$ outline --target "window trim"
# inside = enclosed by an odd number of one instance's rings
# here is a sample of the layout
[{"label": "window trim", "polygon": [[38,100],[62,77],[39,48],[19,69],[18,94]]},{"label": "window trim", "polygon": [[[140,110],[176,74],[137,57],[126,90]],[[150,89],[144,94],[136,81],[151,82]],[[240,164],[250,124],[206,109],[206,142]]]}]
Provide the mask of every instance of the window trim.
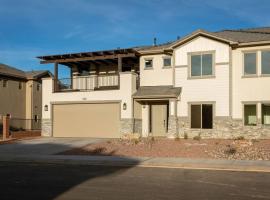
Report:
[{"label": "window trim", "polygon": [[[172,68],[172,56],[163,56],[162,59],[163,64],[162,62],[162,64],[163,68],[167,69],[168,68]],[[165,58],[166,59],[170,59],[171,62],[169,66],[165,66],[164,63]]]},{"label": "window trim", "polygon": [[[259,62],[258,57],[258,51],[256,50],[251,50],[249,51],[242,51],[242,77],[245,78],[249,78],[258,77],[258,71],[259,71],[258,69],[259,65],[258,60]],[[255,53],[256,55],[256,73],[254,74],[245,74],[245,54],[249,54],[247,53]]]},{"label": "window trim", "polygon": [[[189,128],[193,130],[213,130],[214,128],[214,120],[216,116],[216,102],[214,101],[200,101],[198,102],[188,102],[188,108]],[[210,129],[206,128],[202,128],[202,115],[201,117],[201,128],[191,128],[191,106],[194,105],[201,105],[201,111],[202,111],[202,107],[203,103],[205,105],[212,105],[212,117],[213,117],[212,121],[213,125],[212,123],[212,128]],[[202,114],[202,112],[200,113]]]},{"label": "window trim", "polygon": [[[243,102],[242,105],[242,122],[243,126],[248,127],[253,127],[258,126],[259,121],[258,114],[258,102]],[[256,125],[246,125],[245,122],[245,105],[255,105],[256,107]]]},{"label": "window trim", "polygon": [[[154,59],[153,57],[146,57],[148,58],[144,58],[144,70],[152,70],[153,69],[153,65]],[[146,67],[146,61],[148,61],[151,60],[152,62],[152,66],[150,67]]]},{"label": "window trim", "polygon": [[[188,52],[188,79],[204,79],[215,78],[215,74],[216,58],[215,56],[216,52],[215,50],[211,51],[206,51],[192,52]],[[191,73],[191,57],[195,55],[199,55],[201,56],[205,54],[211,54],[212,56],[212,74],[210,75],[202,75],[202,74],[199,76],[192,76]]]}]

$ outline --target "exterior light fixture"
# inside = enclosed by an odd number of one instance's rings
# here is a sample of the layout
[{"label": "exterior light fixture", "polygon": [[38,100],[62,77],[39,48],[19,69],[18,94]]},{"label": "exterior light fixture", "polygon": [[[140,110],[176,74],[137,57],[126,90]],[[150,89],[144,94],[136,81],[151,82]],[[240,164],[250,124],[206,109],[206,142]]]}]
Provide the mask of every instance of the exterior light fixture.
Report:
[{"label": "exterior light fixture", "polygon": [[44,107],[44,111],[48,111],[48,105],[45,105]]},{"label": "exterior light fixture", "polygon": [[125,103],[123,103],[123,110],[126,110],[127,108],[127,104]]}]

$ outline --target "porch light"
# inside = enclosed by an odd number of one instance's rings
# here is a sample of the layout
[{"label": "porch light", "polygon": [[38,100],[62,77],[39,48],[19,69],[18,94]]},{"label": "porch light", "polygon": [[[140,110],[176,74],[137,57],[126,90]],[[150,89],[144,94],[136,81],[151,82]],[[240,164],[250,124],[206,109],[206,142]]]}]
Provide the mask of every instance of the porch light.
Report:
[{"label": "porch light", "polygon": [[48,111],[48,105],[45,105],[44,107],[44,111]]},{"label": "porch light", "polygon": [[125,102],[123,105],[123,110],[126,110],[127,108],[127,104]]}]

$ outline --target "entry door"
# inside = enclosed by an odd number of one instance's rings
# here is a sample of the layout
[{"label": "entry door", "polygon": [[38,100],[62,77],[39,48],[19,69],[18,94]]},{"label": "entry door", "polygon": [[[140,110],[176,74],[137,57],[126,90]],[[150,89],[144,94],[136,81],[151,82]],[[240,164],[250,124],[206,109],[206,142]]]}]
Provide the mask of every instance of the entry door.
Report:
[{"label": "entry door", "polygon": [[153,136],[166,136],[167,128],[168,115],[167,112],[167,104],[153,104],[155,105],[151,105],[151,131]]}]

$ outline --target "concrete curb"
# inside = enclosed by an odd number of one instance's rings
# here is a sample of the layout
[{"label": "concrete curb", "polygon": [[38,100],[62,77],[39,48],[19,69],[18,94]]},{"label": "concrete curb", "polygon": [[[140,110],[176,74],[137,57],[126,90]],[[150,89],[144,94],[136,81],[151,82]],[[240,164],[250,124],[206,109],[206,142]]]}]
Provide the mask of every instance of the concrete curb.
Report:
[{"label": "concrete curb", "polygon": [[0,161],[5,162],[19,162],[36,163],[59,164],[88,165],[113,166],[119,166],[128,167],[132,166],[136,167],[163,168],[172,168],[202,170],[215,170],[232,171],[255,172],[270,172],[270,161],[253,161],[231,160],[219,160],[197,159],[173,158],[155,158],[139,157],[127,158],[123,157],[103,156],[71,156],[55,155],[45,156],[30,155],[26,156],[1,156]]}]

